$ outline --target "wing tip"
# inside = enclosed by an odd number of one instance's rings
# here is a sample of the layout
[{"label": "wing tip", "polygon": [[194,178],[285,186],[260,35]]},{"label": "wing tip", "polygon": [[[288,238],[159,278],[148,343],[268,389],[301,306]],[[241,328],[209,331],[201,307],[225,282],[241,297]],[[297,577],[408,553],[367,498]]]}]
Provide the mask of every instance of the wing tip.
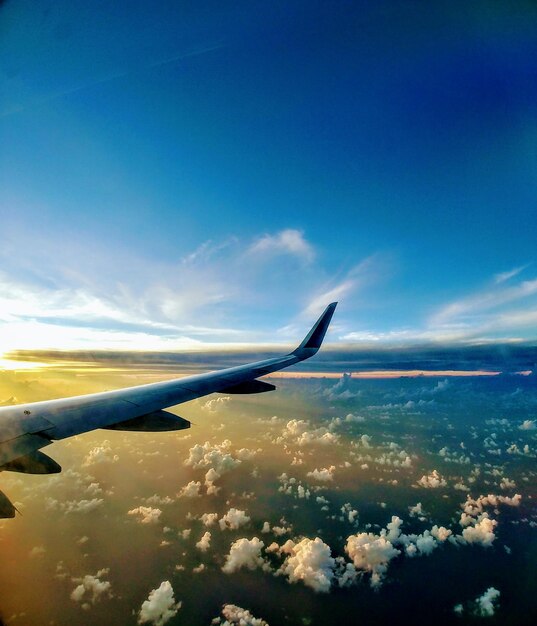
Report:
[{"label": "wing tip", "polygon": [[292,354],[302,358],[308,358],[317,352],[321,346],[329,326],[338,302],[337,301],[328,304],[324,311],[301,343],[298,347]]}]

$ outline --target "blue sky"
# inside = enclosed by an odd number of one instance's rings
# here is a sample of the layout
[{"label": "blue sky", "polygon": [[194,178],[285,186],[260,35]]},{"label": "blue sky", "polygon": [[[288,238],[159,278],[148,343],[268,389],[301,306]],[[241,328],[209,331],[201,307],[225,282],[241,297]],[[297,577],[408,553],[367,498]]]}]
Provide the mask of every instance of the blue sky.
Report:
[{"label": "blue sky", "polygon": [[330,2],[60,3],[7,1],[0,10],[2,41],[0,51],[0,340],[4,350],[20,348],[73,348],[176,349],[218,343],[283,343],[299,337],[328,301],[341,300],[330,342],[369,344],[534,340],[537,334],[536,195],[537,96],[535,7],[531,3],[445,2]]}]

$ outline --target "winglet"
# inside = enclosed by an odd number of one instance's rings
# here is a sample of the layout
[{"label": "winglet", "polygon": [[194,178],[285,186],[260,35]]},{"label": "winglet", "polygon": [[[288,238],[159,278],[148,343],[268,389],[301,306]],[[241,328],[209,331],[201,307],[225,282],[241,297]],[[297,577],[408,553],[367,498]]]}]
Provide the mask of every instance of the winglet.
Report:
[{"label": "winglet", "polygon": [[294,355],[304,359],[314,355],[319,350],[330,323],[337,304],[337,301],[328,305],[323,313],[298,347],[291,353]]}]

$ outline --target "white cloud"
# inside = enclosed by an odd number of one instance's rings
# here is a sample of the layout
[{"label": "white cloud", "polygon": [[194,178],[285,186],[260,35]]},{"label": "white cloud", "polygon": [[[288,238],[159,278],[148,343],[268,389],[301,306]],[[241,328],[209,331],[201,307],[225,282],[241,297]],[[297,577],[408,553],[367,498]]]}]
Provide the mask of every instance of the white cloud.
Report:
[{"label": "white cloud", "polygon": [[200,493],[201,483],[200,481],[191,481],[182,488],[178,494],[178,497],[186,497],[191,498],[200,497]]},{"label": "white cloud", "polygon": [[301,231],[293,229],[287,229],[281,231],[274,235],[265,235],[257,240],[249,249],[249,253],[255,256],[284,254],[294,256],[305,262],[312,262],[315,256],[315,252],[313,247],[304,237]]},{"label": "white cloud", "polygon": [[176,602],[173,588],[169,581],[163,581],[157,589],[153,589],[149,594],[148,599],[143,602],[138,617],[138,624],[150,623],[154,626],[163,626],[176,615],[183,602]]},{"label": "white cloud", "polygon": [[162,512],[159,508],[155,508],[143,506],[141,506],[128,511],[128,515],[138,516],[138,521],[142,524],[155,524],[159,522],[159,519]]},{"label": "white cloud", "polygon": [[113,463],[119,461],[119,456],[113,453],[109,440],[105,440],[100,446],[97,446],[90,450],[83,463],[84,466],[89,466],[104,463]]},{"label": "white cloud", "polygon": [[364,532],[349,536],[345,548],[346,552],[352,560],[356,569],[371,573],[371,587],[379,587],[388,569],[389,562],[401,553],[386,537]]},{"label": "white cloud", "polygon": [[211,413],[216,413],[220,409],[225,407],[227,403],[231,400],[231,396],[218,396],[205,402],[202,406],[202,410],[205,410]]},{"label": "white cloud", "polygon": [[204,552],[207,551],[210,546],[211,538],[211,533],[208,531],[206,531],[199,541],[195,544],[197,549],[198,549]]},{"label": "white cloud", "polygon": [[109,573],[109,569],[103,568],[94,575],[86,575],[81,578],[72,578],[73,582],[79,583],[72,592],[70,596],[71,600],[82,604],[82,608],[89,609],[91,605],[100,600],[103,596],[112,598],[111,586],[111,582],[101,579]]},{"label": "white cloud", "polygon": [[424,475],[419,479],[417,484],[425,488],[434,488],[445,487],[447,484],[446,480],[439,473],[435,468],[429,475]]},{"label": "white cloud", "polygon": [[243,568],[253,570],[264,565],[264,560],[261,555],[261,551],[264,546],[264,542],[255,537],[251,539],[243,538],[236,541],[231,545],[229,554],[226,557],[226,561],[221,571],[229,574],[237,571]]},{"label": "white cloud", "polygon": [[488,517],[487,513],[482,513],[474,525],[470,525],[463,529],[462,533],[462,537],[465,542],[479,544],[485,547],[491,546],[496,537],[495,536],[494,529],[498,522]]},{"label": "white cloud", "polygon": [[537,425],[535,421],[536,420],[524,420],[522,424],[519,427],[520,430],[527,430],[525,431],[531,430],[535,430],[537,429]]},{"label": "white cloud", "polygon": [[334,472],[336,468],[333,465],[328,468],[323,468],[319,471],[316,467],[313,471],[307,473],[307,477],[311,477],[316,480],[320,482],[328,482],[333,481]]},{"label": "white cloud", "polygon": [[254,617],[250,611],[235,605],[229,604],[223,606],[222,611],[223,620],[219,617],[214,618],[211,623],[214,626],[231,626],[236,623],[239,626],[270,626],[264,619]]},{"label": "white cloud", "polygon": [[289,555],[279,570],[287,576],[290,582],[302,581],[306,585],[318,592],[328,592],[334,577],[334,571],[335,561],[332,557],[330,547],[317,536],[314,540],[305,538],[298,543],[288,540],[283,548]]},{"label": "white cloud", "polygon": [[228,512],[219,520],[219,523],[221,530],[229,529],[232,530],[236,530],[250,522],[250,517],[246,515],[245,511],[234,508],[230,508]]},{"label": "white cloud", "polygon": [[47,498],[46,503],[46,509],[59,509],[67,514],[80,513],[85,514],[99,508],[104,504],[104,500],[102,498],[98,498],[67,501],[59,501],[51,498]]},{"label": "white cloud", "polygon": [[329,428],[321,427],[309,430],[310,426],[309,421],[293,419],[288,421],[282,432],[282,436],[276,439],[276,443],[282,443],[285,441],[292,441],[300,446],[304,446],[316,444],[329,445],[338,443],[339,439],[339,435],[330,432]]},{"label": "white cloud", "polygon": [[215,524],[218,518],[218,514],[216,513],[205,513],[201,515],[200,520],[207,527],[211,526]]},{"label": "white cloud", "polygon": [[520,266],[504,272],[499,273],[494,276],[494,280],[497,284],[505,282],[516,276],[528,267],[527,263],[526,265]]},{"label": "white cloud", "polygon": [[484,594],[476,599],[475,614],[481,617],[493,616],[499,599],[500,593],[496,588],[491,587],[486,590]]}]

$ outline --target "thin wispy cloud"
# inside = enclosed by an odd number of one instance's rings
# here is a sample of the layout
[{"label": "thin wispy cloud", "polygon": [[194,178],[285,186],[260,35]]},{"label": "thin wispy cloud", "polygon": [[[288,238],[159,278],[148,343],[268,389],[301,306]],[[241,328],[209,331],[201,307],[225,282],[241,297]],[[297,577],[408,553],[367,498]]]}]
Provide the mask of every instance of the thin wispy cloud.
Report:
[{"label": "thin wispy cloud", "polygon": [[104,84],[129,77],[137,73],[160,67],[219,50],[223,48],[225,44],[222,42],[217,42],[188,51],[179,53],[140,65],[134,69],[111,71],[99,76],[91,78],[81,83],[65,87],[61,89],[45,94],[33,97],[23,104],[12,106],[0,111],[0,119],[26,110],[30,108],[40,106],[46,103]]},{"label": "thin wispy cloud", "polygon": [[497,284],[505,282],[515,277],[525,270],[530,264],[526,264],[521,266],[514,268],[508,271],[498,273],[494,276],[494,280]]},{"label": "thin wispy cloud", "polygon": [[315,258],[315,251],[313,246],[305,238],[303,232],[295,229],[285,229],[273,235],[265,234],[254,242],[249,249],[250,254],[256,256],[289,255],[308,263],[312,262]]}]

